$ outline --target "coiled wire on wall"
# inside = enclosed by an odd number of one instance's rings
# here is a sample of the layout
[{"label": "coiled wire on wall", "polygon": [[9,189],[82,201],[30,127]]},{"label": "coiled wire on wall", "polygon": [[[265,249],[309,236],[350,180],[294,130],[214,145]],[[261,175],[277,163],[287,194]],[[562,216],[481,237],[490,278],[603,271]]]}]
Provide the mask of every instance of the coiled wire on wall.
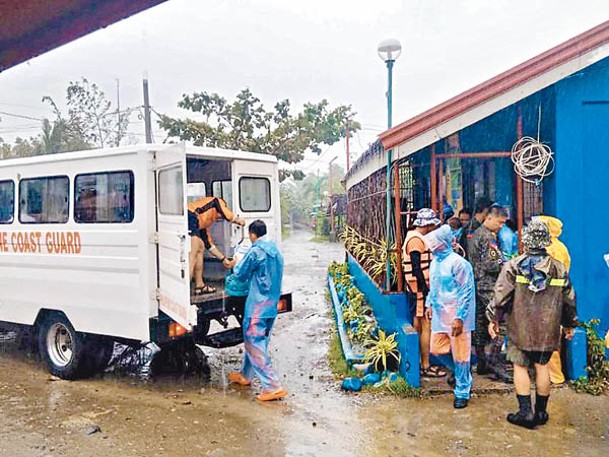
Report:
[{"label": "coiled wire on wall", "polygon": [[538,129],[537,139],[527,136],[520,138],[513,146],[511,152],[511,159],[514,165],[514,170],[524,181],[539,185],[543,179],[553,173],[555,166],[553,155],[554,154],[549,146],[540,141],[541,106],[539,106]]}]

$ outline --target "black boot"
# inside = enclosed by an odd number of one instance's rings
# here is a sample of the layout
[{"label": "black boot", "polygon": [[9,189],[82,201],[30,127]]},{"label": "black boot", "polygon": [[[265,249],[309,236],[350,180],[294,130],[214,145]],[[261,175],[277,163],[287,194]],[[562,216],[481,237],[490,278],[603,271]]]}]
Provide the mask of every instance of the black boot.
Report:
[{"label": "black boot", "polygon": [[517,397],[519,404],[519,411],[516,413],[511,413],[507,415],[507,421],[512,424],[530,429],[534,429],[536,425],[535,418],[531,406],[531,396],[517,395]]},{"label": "black boot", "polygon": [[538,394],[536,395],[535,414],[535,421],[537,425],[544,425],[549,421],[549,416],[546,410],[549,396],[543,396]]}]

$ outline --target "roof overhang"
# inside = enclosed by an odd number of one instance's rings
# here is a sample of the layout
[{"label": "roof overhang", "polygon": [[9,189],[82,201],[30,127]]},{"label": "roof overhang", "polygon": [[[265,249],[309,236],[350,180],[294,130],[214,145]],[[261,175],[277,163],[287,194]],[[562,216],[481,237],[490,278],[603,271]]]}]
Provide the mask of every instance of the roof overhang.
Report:
[{"label": "roof overhang", "polygon": [[0,0],[0,72],[48,51],[156,5],[167,0],[4,0]]},{"label": "roof overhang", "polygon": [[[609,21],[596,27],[447,101],[381,134],[379,138],[385,150],[393,149],[393,161],[402,159],[531,95],[609,56]],[[347,189],[365,179],[371,174],[387,165],[386,153],[369,155],[363,163],[356,163],[347,177]]]}]

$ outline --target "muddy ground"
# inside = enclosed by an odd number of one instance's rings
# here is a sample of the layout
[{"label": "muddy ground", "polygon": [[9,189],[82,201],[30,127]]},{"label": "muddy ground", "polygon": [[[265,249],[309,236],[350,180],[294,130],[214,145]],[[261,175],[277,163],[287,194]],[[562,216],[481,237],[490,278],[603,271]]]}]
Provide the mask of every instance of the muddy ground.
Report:
[{"label": "muddy ground", "polygon": [[145,384],[130,377],[110,374],[87,381],[69,382],[51,379],[35,358],[11,349],[11,343],[0,343],[0,456],[28,457],[49,456],[440,456],[490,456],[494,455],[559,456],[609,456],[609,398],[575,394],[569,389],[554,390],[549,407],[550,423],[539,430],[531,431],[516,428],[505,422],[505,414],[515,408],[513,393],[475,396],[466,410],[454,411],[449,394],[420,400],[343,394],[333,379],[326,362],[327,344],[332,323],[324,297],[326,267],[330,261],[344,256],[339,245],[310,243],[310,234],[299,233],[284,242],[286,261],[285,286],[294,292],[294,313],[278,318],[271,344],[272,357],[290,395],[287,401],[262,405],[252,398],[257,389],[237,389],[227,386],[222,380],[225,373],[238,366],[241,356],[239,347],[221,351],[206,350],[212,374],[210,383],[193,378],[168,377]]}]

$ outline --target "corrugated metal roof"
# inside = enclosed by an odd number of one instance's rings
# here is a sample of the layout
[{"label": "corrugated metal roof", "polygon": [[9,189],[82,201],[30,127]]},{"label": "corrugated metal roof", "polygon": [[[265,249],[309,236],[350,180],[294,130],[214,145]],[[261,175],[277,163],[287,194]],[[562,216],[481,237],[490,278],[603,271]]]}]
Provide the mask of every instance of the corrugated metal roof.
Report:
[{"label": "corrugated metal roof", "polygon": [[609,43],[609,20],[599,25],[485,82],[427,111],[396,126],[380,135],[381,143],[385,149],[390,149],[459,115],[501,94],[509,91],[531,79],[537,77],[562,64],[578,57],[600,46]]}]

